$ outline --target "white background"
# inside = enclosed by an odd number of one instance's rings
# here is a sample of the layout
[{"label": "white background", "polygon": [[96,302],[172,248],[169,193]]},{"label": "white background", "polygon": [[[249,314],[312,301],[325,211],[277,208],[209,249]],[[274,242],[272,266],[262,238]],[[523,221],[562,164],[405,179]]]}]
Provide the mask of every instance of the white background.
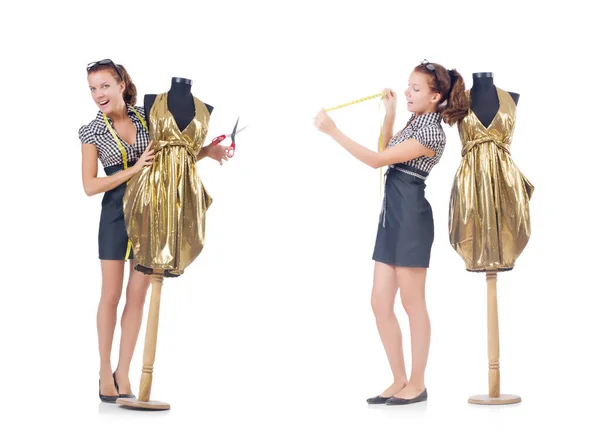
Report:
[{"label": "white background", "polygon": [[[593,15],[577,1],[532,6],[525,2],[344,2],[227,2],[204,2],[60,2],[10,3],[1,31],[3,57],[1,114],[3,139],[1,232],[4,281],[0,314],[1,444],[36,443],[94,444],[135,440],[140,443],[264,444],[431,443],[457,439],[464,443],[522,443],[551,438],[589,444],[599,439],[590,422],[598,417],[598,290],[595,281],[598,249],[597,186],[597,33]],[[448,241],[447,218],[450,186],[461,157],[457,128],[444,126],[448,136],[447,151],[427,182],[427,196],[434,210],[436,232],[427,291],[433,334],[427,379],[430,401],[408,407],[368,407],[364,400],[388,387],[391,377],[370,309],[373,247],[380,205],[379,172],[362,165],[311,125],[317,110],[380,92],[386,86],[403,93],[411,69],[424,58],[458,70],[470,88],[472,72],[491,71],[498,87],[521,94],[512,149],[514,160],[536,188],[531,202],[532,238],[513,271],[498,276],[502,392],[523,396],[520,406],[488,407],[468,405],[468,396],[487,392],[486,288],[484,274],[469,274]],[[215,107],[208,138],[230,131],[236,118],[250,127],[239,136],[236,157],[223,167],[210,160],[200,162],[199,172],[214,202],[207,215],[207,247],[181,278],[164,280],[152,399],[171,403],[171,412],[136,412],[100,403],[97,394],[98,359],[95,317],[101,287],[96,235],[102,196],[86,197],[81,186],[79,127],[93,119],[97,110],[88,92],[85,64],[107,57],[126,65],[141,95],[167,91],[173,76],[192,78],[194,95]],[[343,132],[375,150],[380,119],[377,99],[330,113]],[[145,320],[130,373],[135,393],[139,389]],[[407,318],[398,304],[406,351],[410,352]],[[399,99],[397,130],[410,116]]]}]

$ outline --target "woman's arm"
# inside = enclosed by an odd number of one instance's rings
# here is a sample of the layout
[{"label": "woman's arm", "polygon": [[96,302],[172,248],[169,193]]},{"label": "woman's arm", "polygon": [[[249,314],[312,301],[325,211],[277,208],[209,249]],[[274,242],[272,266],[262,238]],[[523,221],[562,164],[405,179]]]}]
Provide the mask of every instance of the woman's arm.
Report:
[{"label": "woman's arm", "polygon": [[93,144],[82,143],[82,178],[84,190],[86,195],[90,196],[111,190],[129,180],[144,167],[152,164],[154,160],[154,156],[152,148],[153,141],[151,141],[135,164],[129,168],[106,177],[97,178],[98,168],[98,152],[96,146]]},{"label": "woman's arm", "polygon": [[390,89],[386,89],[382,98],[385,107],[386,113],[383,124],[381,134],[381,140],[377,142],[380,143],[385,151],[394,133],[393,130],[396,115],[397,99],[397,95],[394,91]]},{"label": "woman's arm", "polygon": [[92,144],[82,144],[82,178],[84,190],[87,196],[92,196],[113,189],[133,177],[139,170],[135,165],[128,169],[121,171],[109,176],[98,178],[98,154],[96,146]]},{"label": "woman's arm", "polygon": [[200,151],[198,153],[196,157],[196,160],[199,161],[203,159],[208,156],[207,150],[209,146],[209,145],[202,147]]},{"label": "woman's arm", "polygon": [[384,150],[389,143],[393,135],[393,129],[395,121],[395,111],[388,111],[385,116],[382,128],[381,138],[381,144]]},{"label": "woman's arm", "polygon": [[331,137],[343,147],[352,155],[360,161],[373,168],[377,168],[398,163],[405,162],[422,156],[435,157],[435,152],[421,144],[415,139],[409,139],[403,142],[388,148],[381,152],[375,152],[355,142],[345,135],[335,126],[330,133]]},{"label": "woman's arm", "polygon": [[222,165],[224,160],[226,161],[230,158],[226,155],[230,147],[219,144],[216,145],[210,144],[209,145],[202,147],[196,156],[196,160],[199,161],[207,157],[209,157],[217,161]]}]

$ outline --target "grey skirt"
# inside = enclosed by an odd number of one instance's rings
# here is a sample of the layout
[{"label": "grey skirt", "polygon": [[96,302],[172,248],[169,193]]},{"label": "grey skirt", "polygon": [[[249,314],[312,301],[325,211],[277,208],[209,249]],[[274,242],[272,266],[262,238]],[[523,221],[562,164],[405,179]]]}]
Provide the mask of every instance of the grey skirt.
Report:
[{"label": "grey skirt", "polygon": [[[373,260],[394,266],[407,267],[429,267],[431,250],[434,238],[434,224],[431,206],[425,197],[425,180],[412,174],[392,168],[387,168],[385,184],[385,191],[373,255]],[[427,173],[414,171],[421,176],[426,177]],[[407,170],[411,168],[407,166]]]},{"label": "grey skirt", "polygon": [[[132,249],[128,249],[129,240],[124,219],[123,204],[123,199],[126,188],[126,182],[105,193],[102,200],[102,207],[99,226],[98,237],[99,258],[102,260],[125,260],[133,258],[133,254]],[[110,175],[122,170],[123,165],[109,166],[104,169],[106,174]]]}]

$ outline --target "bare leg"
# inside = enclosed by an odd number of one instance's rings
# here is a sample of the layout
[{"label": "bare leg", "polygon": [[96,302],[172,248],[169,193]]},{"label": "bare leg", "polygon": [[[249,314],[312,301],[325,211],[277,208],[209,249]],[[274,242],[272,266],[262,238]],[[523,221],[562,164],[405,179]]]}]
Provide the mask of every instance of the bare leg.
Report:
[{"label": "bare leg", "polygon": [[393,384],[380,394],[383,397],[389,397],[401,390],[406,385],[407,379],[403,354],[402,340],[402,336],[399,324],[396,316],[394,312],[394,305],[396,294],[398,289],[397,280],[394,267],[380,262],[375,262],[374,275],[371,303],[376,320],[377,328],[387,356],[392,372],[394,380]]},{"label": "bare leg", "polygon": [[143,317],[144,303],[149,286],[151,277],[135,270],[133,260],[130,263],[130,273],[126,293],[126,302],[121,321],[121,336],[119,360],[115,375],[119,388],[120,394],[132,394],[129,378],[129,374],[130,366],[140,330]]},{"label": "bare leg", "polygon": [[411,338],[412,364],[411,377],[406,387],[394,396],[410,400],[422,393],[425,388],[425,370],[428,358],[431,332],[430,321],[425,301],[425,287],[427,268],[416,268],[396,267],[396,274],[399,285],[402,303],[409,319]]},{"label": "bare leg", "polygon": [[100,391],[103,395],[114,396],[118,394],[114,385],[112,376],[111,353],[117,316],[117,309],[122,290],[124,270],[124,261],[120,260],[101,260],[102,280],[102,290],[97,315],[97,324],[100,360]]}]

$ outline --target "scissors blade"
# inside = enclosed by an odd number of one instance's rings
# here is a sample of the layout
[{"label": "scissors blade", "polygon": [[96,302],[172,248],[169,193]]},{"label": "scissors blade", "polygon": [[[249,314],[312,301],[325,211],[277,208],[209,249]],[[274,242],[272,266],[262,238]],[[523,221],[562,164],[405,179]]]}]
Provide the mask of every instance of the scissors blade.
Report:
[{"label": "scissors blade", "polygon": [[242,129],[237,130],[236,134],[239,134],[240,133],[248,127],[249,126],[245,126],[241,128]]},{"label": "scissors blade", "polygon": [[237,118],[236,123],[232,131],[231,136],[232,142],[235,143],[235,138],[237,130],[237,128],[239,121],[239,116],[238,119]]}]

